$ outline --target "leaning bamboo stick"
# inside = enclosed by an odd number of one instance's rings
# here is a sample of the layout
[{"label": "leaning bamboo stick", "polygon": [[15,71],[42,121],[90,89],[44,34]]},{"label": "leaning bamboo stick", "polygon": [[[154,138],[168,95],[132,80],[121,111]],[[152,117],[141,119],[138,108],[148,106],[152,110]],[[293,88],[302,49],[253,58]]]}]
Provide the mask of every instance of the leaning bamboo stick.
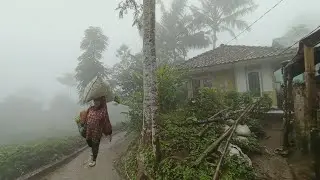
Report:
[{"label": "leaning bamboo stick", "polygon": [[217,180],[218,178],[218,176],[221,164],[226,153],[228,149],[230,142],[231,139],[236,129],[237,125],[242,118],[255,107],[255,103],[250,105],[246,108],[246,109],[239,117],[235,122],[233,126],[230,128],[232,129],[230,134],[228,138],[222,154],[220,157],[219,161],[214,174],[213,179],[213,180]]},{"label": "leaning bamboo stick", "polygon": [[227,137],[230,132],[231,132],[232,128],[230,127],[226,132],[215,141],[209,146],[207,148],[198,158],[194,163],[195,166],[199,165],[205,157],[206,157],[210,154],[219,146],[220,142],[221,142]]},{"label": "leaning bamboo stick", "polygon": [[[220,144],[229,134],[232,130],[233,128],[237,128],[235,127],[237,123],[236,122],[240,122],[238,121],[239,117],[237,120],[233,126],[231,127],[216,140],[210,145],[206,148],[206,149],[197,159],[194,163],[195,166],[199,165],[203,160],[206,157],[214,151]],[[243,112],[240,117],[242,117],[244,113],[246,113],[248,109],[251,106],[249,105],[248,105]]]},{"label": "leaning bamboo stick", "polygon": [[[216,118],[217,116],[230,109],[231,108],[228,108],[224,109],[215,114],[211,117],[207,120],[210,120]],[[208,130],[209,126],[210,125],[207,124],[203,125],[204,129],[198,133],[198,136],[201,136],[199,137],[203,136],[204,133]]]}]

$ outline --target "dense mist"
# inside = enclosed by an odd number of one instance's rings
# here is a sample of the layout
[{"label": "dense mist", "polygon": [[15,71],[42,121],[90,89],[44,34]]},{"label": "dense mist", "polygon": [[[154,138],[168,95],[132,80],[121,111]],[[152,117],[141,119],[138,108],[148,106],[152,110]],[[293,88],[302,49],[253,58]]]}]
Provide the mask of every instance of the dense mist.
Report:
[{"label": "dense mist", "polygon": [[[78,130],[75,123],[74,118],[81,110],[85,109],[85,107],[78,105],[77,102],[66,94],[60,93],[62,94],[56,94],[48,104],[46,108],[43,102],[32,97],[26,97],[19,94],[14,94],[6,97],[0,103],[0,120],[1,124],[0,129],[0,144],[5,144],[20,143],[26,141],[34,140],[42,138],[47,138],[78,135]],[[128,107],[114,102],[109,102],[108,107],[111,122],[114,126],[118,123],[126,121],[126,113],[128,113]]]},{"label": "dense mist", "polygon": [[[106,1],[98,0],[88,1],[62,0],[47,2],[36,0],[28,1],[6,1],[0,8],[0,46],[1,50],[0,57],[0,80],[1,84],[0,95],[0,144],[20,142],[31,139],[78,133],[73,119],[82,108],[77,104],[78,96],[76,88],[72,85],[67,87],[56,79],[66,73],[74,74],[75,69],[78,62],[77,58],[81,55],[80,43],[84,37],[84,32],[89,26],[100,27],[102,32],[108,39],[108,43],[101,55],[101,63],[111,80],[117,81],[128,73],[134,68],[141,70],[141,62],[137,68],[132,62],[129,66],[125,63],[133,61],[131,55],[141,56],[141,37],[136,26],[132,26],[133,15],[130,11],[123,19],[119,19],[117,8],[119,1]],[[269,46],[274,44],[274,38],[278,46],[282,44],[286,45],[291,43],[302,35],[289,39],[289,43],[285,41],[291,28],[305,23],[308,32],[319,24],[318,0],[310,0],[309,4],[296,0],[285,1],[253,26],[248,32],[244,33],[230,44]],[[249,24],[253,22],[275,4],[277,0],[257,1],[257,7],[254,11],[241,18]],[[157,6],[157,20],[164,30],[172,32],[169,27],[165,27],[165,23],[169,21],[161,16],[166,13],[170,15],[170,8],[172,1],[163,1],[166,11]],[[185,60],[212,48],[212,46],[202,44],[201,48],[194,48],[177,49],[184,54],[179,54]],[[230,40],[232,36],[227,32],[220,33],[216,42],[217,46]],[[122,89],[132,88],[132,82],[136,77],[129,73],[130,78],[123,84],[116,83],[115,91],[122,85],[128,85]],[[118,55],[117,51],[124,43],[130,51],[126,57]],[[117,111],[113,109],[111,121],[117,121],[116,114],[120,114],[121,110]],[[190,0],[186,6],[200,6],[199,1]],[[116,70],[123,71],[118,74],[118,80],[110,74]],[[123,109],[127,112],[128,107],[112,105],[111,108],[116,107]],[[165,46],[158,46],[162,52],[169,49]],[[175,39],[169,36],[163,37],[163,39]],[[236,35],[241,30],[234,29]],[[141,78],[137,89],[141,88]],[[170,52],[163,54],[171,57]],[[161,35],[165,36],[167,32],[163,31]]]}]

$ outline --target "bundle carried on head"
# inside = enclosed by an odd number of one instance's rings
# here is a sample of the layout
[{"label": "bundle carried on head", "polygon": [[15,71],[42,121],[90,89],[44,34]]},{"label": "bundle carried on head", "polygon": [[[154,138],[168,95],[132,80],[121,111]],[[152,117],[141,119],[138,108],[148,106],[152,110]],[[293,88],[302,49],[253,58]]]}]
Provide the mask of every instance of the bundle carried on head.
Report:
[{"label": "bundle carried on head", "polygon": [[98,98],[102,96],[107,96],[109,92],[108,91],[108,85],[104,81],[98,74],[96,77],[91,80],[85,88],[82,95],[80,99],[80,103],[83,104],[85,104],[89,102],[94,99]]}]

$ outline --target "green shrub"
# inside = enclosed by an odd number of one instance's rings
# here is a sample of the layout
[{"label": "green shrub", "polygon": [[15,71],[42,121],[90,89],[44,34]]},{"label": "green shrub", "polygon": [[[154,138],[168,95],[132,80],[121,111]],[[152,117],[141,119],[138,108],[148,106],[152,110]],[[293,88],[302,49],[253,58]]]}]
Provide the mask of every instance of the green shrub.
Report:
[{"label": "green shrub", "polygon": [[45,165],[53,162],[59,159],[72,153],[76,150],[85,145],[85,142],[83,138],[79,136],[75,137],[69,137],[63,138],[47,139],[42,141],[32,142],[26,144],[20,145],[8,145],[0,146],[0,179],[9,180],[14,179],[27,173],[35,170]]},{"label": "green shrub", "polygon": [[221,180],[254,180],[256,179],[255,174],[253,168],[249,166],[247,162],[242,159],[241,159],[236,156],[230,156],[232,157],[227,157],[224,162],[223,168],[223,172],[221,176]]},{"label": "green shrub", "polygon": [[[154,179],[164,179],[208,180],[212,178],[214,169],[218,159],[215,153],[208,155],[197,167],[193,164],[211,143],[213,143],[223,132],[222,127],[226,124],[224,120],[231,119],[237,119],[242,111],[232,114],[233,111],[246,106],[254,101],[250,94],[246,93],[229,92],[221,91],[214,89],[205,88],[199,91],[199,95],[185,104],[181,104],[178,109],[174,108],[169,111],[160,111],[160,115],[158,121],[159,123],[161,155],[162,159],[155,175],[153,173],[154,163],[155,158],[153,157],[151,149],[144,149],[146,164],[146,172],[157,177]],[[255,134],[261,131],[259,124],[259,115],[263,114],[269,107],[269,99],[265,96],[262,100],[248,116],[245,121],[253,131],[254,135],[247,138],[250,140],[246,143],[233,140],[232,142],[240,147],[244,153],[252,154],[261,152],[258,140]],[[226,157],[221,172],[222,174],[221,179],[227,180],[236,179],[246,179],[250,180],[254,179],[253,168],[248,166],[243,160],[235,157]],[[138,148],[132,148],[125,157],[125,171],[131,179],[135,179],[137,167],[137,156]],[[216,118],[221,119],[209,124],[208,130],[200,138],[199,133],[205,128],[204,124],[199,123],[199,121],[207,120],[209,117],[226,108],[230,109]],[[135,113],[139,112],[140,118],[143,115],[137,107]],[[134,117],[139,117],[136,113]]]}]

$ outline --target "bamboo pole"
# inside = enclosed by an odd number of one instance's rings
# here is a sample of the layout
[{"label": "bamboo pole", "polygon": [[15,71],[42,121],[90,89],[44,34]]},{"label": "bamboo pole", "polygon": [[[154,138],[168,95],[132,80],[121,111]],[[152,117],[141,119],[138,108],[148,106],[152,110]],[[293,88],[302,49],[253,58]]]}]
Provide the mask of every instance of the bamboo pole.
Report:
[{"label": "bamboo pole", "polygon": [[315,78],[315,64],[314,47],[309,47],[305,45],[304,46],[304,57],[305,73],[304,73],[306,89],[305,90],[306,94],[305,113],[305,124],[307,125],[308,139],[311,148],[310,151],[313,156],[313,163],[316,179],[320,179],[320,158],[318,150],[319,150],[319,143],[318,145],[319,137],[319,132],[316,115],[316,96],[315,91],[316,93]]},{"label": "bamboo pole", "polygon": [[287,92],[288,86],[288,73],[287,69],[283,68],[283,79],[284,83],[283,90],[283,109],[284,113],[283,118],[283,123],[282,127],[283,131],[282,138],[282,150],[286,149],[288,145],[287,127],[288,117],[288,90]]},{"label": "bamboo pole", "polygon": [[[205,124],[204,126],[203,124],[204,129],[198,133],[198,136],[201,136],[199,137],[203,136],[208,129],[209,128],[209,124]],[[209,120],[211,120],[217,117],[217,116],[230,109],[231,108],[227,108],[222,110],[221,110],[208,119]]]},{"label": "bamboo pole", "polygon": [[255,107],[256,103],[249,105],[246,109],[239,117],[235,122],[231,129],[232,129],[228,138],[223,152],[219,160],[218,164],[216,168],[215,173],[213,177],[213,180],[217,180],[218,178],[218,176],[220,168],[221,165],[224,157],[228,149],[230,142],[231,139],[236,129],[237,125],[242,118]]},{"label": "bamboo pole", "polygon": [[314,113],[314,107],[316,98],[315,95],[315,81],[314,83],[315,71],[314,49],[315,48],[304,45],[304,59],[305,73],[304,73],[306,89],[305,88],[306,94],[306,104],[305,108],[306,116],[305,118],[309,127],[309,131],[311,130],[310,128],[316,128],[317,126],[316,118],[312,116],[316,113]]}]

